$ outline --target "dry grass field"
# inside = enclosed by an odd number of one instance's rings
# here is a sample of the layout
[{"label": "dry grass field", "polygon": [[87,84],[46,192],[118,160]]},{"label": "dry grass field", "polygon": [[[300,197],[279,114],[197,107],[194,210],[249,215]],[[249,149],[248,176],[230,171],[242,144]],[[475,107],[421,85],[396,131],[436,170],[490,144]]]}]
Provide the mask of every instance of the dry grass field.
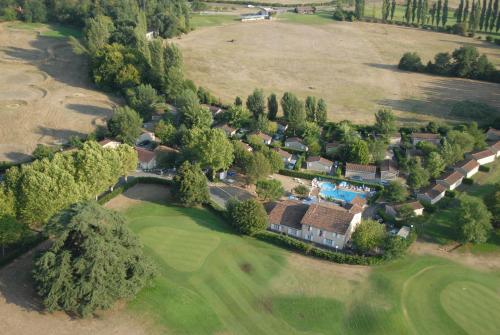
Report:
[{"label": "dry grass field", "polygon": [[491,83],[402,72],[395,67],[405,51],[418,51],[425,63],[438,52],[451,51],[463,45],[474,45],[499,67],[500,63],[500,48],[480,41],[458,36],[382,24],[335,22],[320,16],[305,16],[286,14],[271,22],[230,23],[223,26],[204,27],[174,41],[183,52],[187,76],[200,85],[207,87],[224,101],[231,102],[238,95],[245,97],[256,87],[263,88],[266,93],[292,91],[304,98],[309,95],[326,98],[329,108],[329,117],[333,120],[351,119],[355,122],[371,122],[375,111],[381,106],[392,107],[401,121],[410,122],[433,120],[450,120],[450,107],[454,102],[467,99],[485,102],[500,109],[500,85]]},{"label": "dry grass field", "polygon": [[94,129],[96,125],[102,124],[104,119],[111,115],[112,107],[116,104],[108,96],[91,88],[84,58],[74,54],[66,39],[46,35],[54,35],[47,26],[35,27],[3,23],[0,27],[0,161],[22,161],[27,159],[38,143],[51,144],[59,144],[65,141],[71,136],[83,136]]}]

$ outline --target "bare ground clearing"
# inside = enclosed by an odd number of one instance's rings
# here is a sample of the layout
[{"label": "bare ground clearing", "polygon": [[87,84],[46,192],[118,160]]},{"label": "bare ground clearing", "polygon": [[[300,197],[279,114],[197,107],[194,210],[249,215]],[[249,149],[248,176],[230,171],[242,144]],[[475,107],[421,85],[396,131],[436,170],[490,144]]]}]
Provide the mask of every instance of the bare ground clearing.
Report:
[{"label": "bare ground clearing", "polygon": [[415,122],[433,120],[451,120],[450,107],[453,102],[467,99],[486,102],[500,109],[500,84],[403,72],[398,70],[396,66],[402,54],[407,51],[418,51],[425,63],[439,52],[450,52],[463,45],[474,45],[498,66],[500,62],[500,48],[480,41],[459,36],[382,24],[335,22],[326,24],[308,25],[291,23],[278,20],[271,22],[238,23],[200,29],[174,41],[183,52],[187,76],[200,85],[207,87],[224,101],[231,102],[238,95],[245,97],[256,87],[262,87],[267,94],[273,91],[281,95],[285,91],[292,91],[303,97],[310,95],[326,98],[330,110],[329,117],[333,120],[351,119],[355,122],[372,122],[374,112],[381,106],[392,107],[402,122]]},{"label": "bare ground clearing", "polygon": [[27,159],[38,143],[49,144],[62,144],[71,136],[84,136],[99,125],[104,124],[104,119],[110,116],[113,108],[116,104],[109,96],[92,89],[88,78],[85,58],[74,54],[65,39],[41,36],[39,31],[21,30],[7,27],[7,24],[0,24],[0,161],[22,161]]},{"label": "bare ground clearing", "polygon": [[143,201],[151,202],[164,203],[169,199],[170,195],[170,189],[166,186],[162,185],[146,184],[137,184],[123,193],[112,199],[107,203],[106,203],[105,207],[119,211],[124,210]]}]

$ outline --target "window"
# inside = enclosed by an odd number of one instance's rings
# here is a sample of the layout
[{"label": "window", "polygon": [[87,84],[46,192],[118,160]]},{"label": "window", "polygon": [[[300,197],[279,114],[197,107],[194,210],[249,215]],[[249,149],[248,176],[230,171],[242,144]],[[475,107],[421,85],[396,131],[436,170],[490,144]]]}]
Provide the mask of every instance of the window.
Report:
[{"label": "window", "polygon": [[324,235],[322,234],[325,233],[321,230],[319,230],[319,235],[320,237]]},{"label": "window", "polygon": [[280,225],[275,224],[271,224],[271,229],[276,230],[280,231],[278,230],[280,230]]},{"label": "window", "polygon": [[312,226],[309,226],[308,229],[308,231],[312,231]]},{"label": "window", "polygon": [[291,236],[292,235],[296,236],[297,234],[297,233],[296,229],[290,228],[289,227],[288,232]]},{"label": "window", "polygon": [[333,246],[334,244],[333,245],[333,240],[329,239],[324,239],[324,244],[329,246]]}]

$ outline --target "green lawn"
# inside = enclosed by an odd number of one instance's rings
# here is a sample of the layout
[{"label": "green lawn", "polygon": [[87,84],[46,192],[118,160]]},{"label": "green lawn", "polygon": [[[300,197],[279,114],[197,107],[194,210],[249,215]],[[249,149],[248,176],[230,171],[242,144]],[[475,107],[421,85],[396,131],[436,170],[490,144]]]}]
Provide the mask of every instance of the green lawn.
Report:
[{"label": "green lawn", "polygon": [[190,24],[194,29],[213,26],[218,26],[239,21],[239,16],[233,15],[215,14],[211,15],[207,15],[193,14],[190,19]]},{"label": "green lawn", "polygon": [[[456,201],[452,201],[442,208],[440,208],[434,213],[426,217],[422,220],[418,220],[421,229],[423,229],[424,237],[429,239],[433,242],[445,245],[457,240],[458,234],[456,223],[457,219],[455,215],[456,211]],[[478,172],[473,178],[474,181],[473,185],[464,185],[460,186],[459,191],[475,197],[483,198],[492,192],[493,188],[493,184],[500,181],[500,161],[498,160],[494,163],[490,164],[490,172]],[[480,244],[469,244],[461,247],[461,251],[470,251],[474,253],[500,253],[500,231],[496,230],[492,234],[490,238],[486,243]]]},{"label": "green lawn", "polygon": [[8,24],[8,28],[17,29],[39,31],[41,36],[59,38],[66,38],[72,36],[78,38],[82,36],[81,30],[72,27],[55,24],[32,23],[22,22],[17,21]]},{"label": "green lawn", "polygon": [[291,23],[309,25],[317,25],[333,23],[335,22],[332,17],[332,12],[324,11],[320,11],[310,15],[298,14],[290,12],[278,15],[277,18],[279,20],[283,20],[284,22]]},{"label": "green lawn", "polygon": [[159,273],[152,287],[143,290],[129,306],[131,312],[152,320],[160,329],[169,334],[444,334],[491,334],[500,327],[500,298],[498,292],[499,273],[483,273],[441,259],[429,257],[412,257],[369,270],[361,269],[365,276],[346,275],[344,267],[307,258],[298,263],[289,252],[253,239],[236,235],[211,212],[200,209],[188,209],[150,203],[142,203],[131,208],[126,212],[130,228],[139,235],[148,253],[158,265]]}]

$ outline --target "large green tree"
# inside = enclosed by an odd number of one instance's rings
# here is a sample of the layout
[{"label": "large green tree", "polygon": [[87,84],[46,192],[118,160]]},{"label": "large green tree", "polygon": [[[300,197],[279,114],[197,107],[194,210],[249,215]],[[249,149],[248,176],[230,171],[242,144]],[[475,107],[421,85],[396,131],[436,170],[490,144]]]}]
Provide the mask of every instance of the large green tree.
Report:
[{"label": "large green tree", "polygon": [[492,221],[494,226],[498,228],[500,227],[500,183],[496,183],[493,188],[492,192],[485,197],[485,203],[487,206],[492,215]]},{"label": "large green tree", "polygon": [[261,180],[257,181],[256,186],[256,192],[259,198],[263,201],[273,201],[278,199],[282,197],[284,193],[283,187],[280,181],[275,179],[270,180]]},{"label": "large green tree", "polygon": [[152,279],[154,272],[153,264],[144,256],[139,239],[125,226],[126,220],[121,214],[104,208],[94,202],[77,204],[57,215],[48,226],[48,231],[54,238],[53,245],[36,260],[33,272],[37,292],[42,297],[44,305],[49,312],[61,310],[83,316],[89,316],[98,310],[109,309],[117,300],[133,298]]},{"label": "large green tree", "polygon": [[385,137],[388,137],[394,133],[395,133],[397,129],[396,124],[396,120],[392,110],[388,109],[380,109],[375,115],[376,122],[375,123],[375,128],[378,133]]},{"label": "large green tree", "polygon": [[246,105],[249,111],[253,114],[254,118],[256,118],[261,115],[265,115],[266,111],[266,104],[264,95],[263,90],[259,89],[255,89],[252,94],[248,96],[246,103]]},{"label": "large green tree", "polygon": [[460,232],[461,240],[465,242],[479,243],[483,243],[487,241],[492,229],[491,221],[493,217],[481,199],[476,198],[469,196],[463,196],[460,200],[459,209],[457,215],[458,224]]},{"label": "large green tree", "polygon": [[27,227],[16,220],[15,217],[8,215],[0,215],[0,245],[2,249],[2,257],[5,256],[5,248],[21,240],[23,236],[27,231]]},{"label": "large green tree", "polygon": [[275,120],[277,116],[279,107],[277,98],[276,94],[272,93],[268,98],[267,102],[268,116],[269,120]]},{"label": "large green tree", "polygon": [[185,161],[178,170],[177,174],[174,178],[174,194],[180,203],[186,206],[194,206],[206,203],[209,199],[209,194],[208,190],[207,179],[200,167],[199,164],[192,164],[188,161]]},{"label": "large green tree", "polygon": [[125,143],[133,145],[136,141],[141,132],[142,125],[143,123],[141,118],[138,113],[134,110],[127,106],[122,107],[118,107],[114,112],[112,117],[108,122],[108,128],[112,136],[121,141]]},{"label": "large green tree", "polygon": [[358,226],[352,235],[352,242],[356,249],[363,253],[371,251],[377,247],[381,246],[383,242],[386,235],[385,227],[376,221],[367,219],[369,220],[363,220]]},{"label": "large green tree", "polygon": [[233,226],[241,233],[248,235],[252,235],[267,228],[267,215],[263,205],[254,199],[250,199],[242,202],[230,202],[228,205],[228,212]]},{"label": "large green tree", "polygon": [[294,94],[289,92],[285,92],[281,100],[281,105],[285,118],[289,124],[289,128],[295,133],[298,131],[302,130],[306,120],[306,116],[304,108],[304,103],[297,98]]},{"label": "large green tree", "polygon": [[409,194],[408,190],[407,189],[402,183],[402,182],[396,180],[394,181],[390,181],[388,185],[386,185],[382,193],[384,197],[385,200],[389,202],[401,202],[405,201]]},{"label": "large green tree", "polygon": [[131,107],[140,114],[143,119],[147,120],[151,119],[151,116],[155,110],[155,104],[161,100],[160,96],[158,95],[156,90],[152,86],[148,84],[142,84],[127,91],[127,99]]},{"label": "large green tree", "polygon": [[431,152],[428,156],[425,161],[425,166],[431,178],[437,178],[444,170],[446,166],[446,162],[445,161],[438,152]]},{"label": "large green tree", "polygon": [[415,157],[409,164],[409,172],[407,180],[407,184],[409,185],[411,189],[416,190],[426,186],[429,184],[429,173],[426,169],[422,167],[421,161],[419,157]]}]

